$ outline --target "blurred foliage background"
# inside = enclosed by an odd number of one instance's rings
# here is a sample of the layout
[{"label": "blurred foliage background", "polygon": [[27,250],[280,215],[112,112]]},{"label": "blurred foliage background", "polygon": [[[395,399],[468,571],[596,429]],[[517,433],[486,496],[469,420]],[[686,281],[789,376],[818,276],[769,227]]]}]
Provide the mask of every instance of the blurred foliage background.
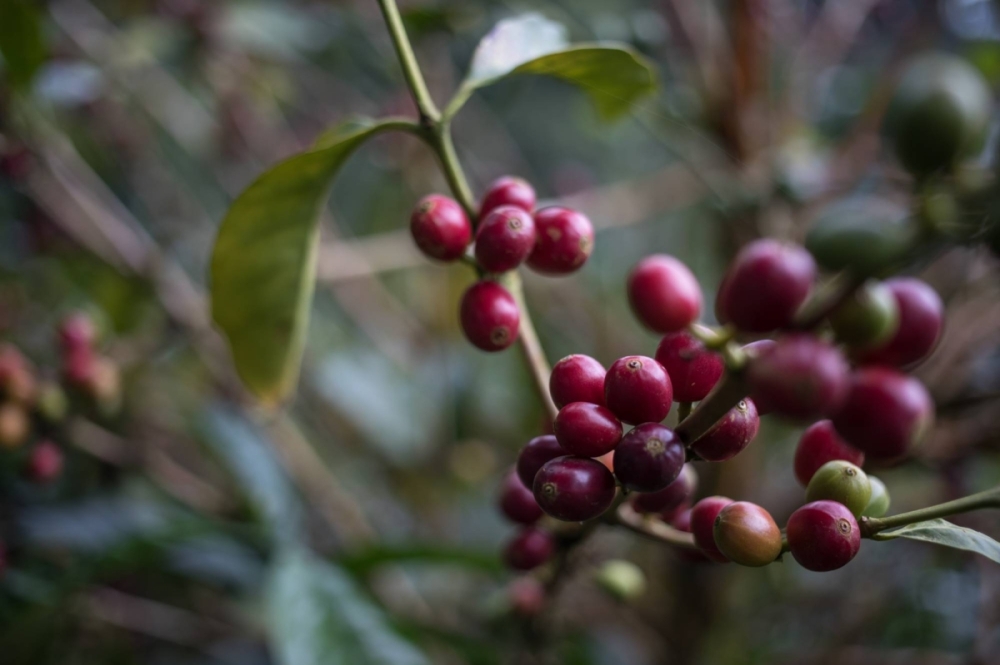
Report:
[{"label": "blurred foliage background", "polygon": [[[349,116],[414,113],[377,6],[371,1],[0,0],[0,336],[21,348],[45,376],[57,374],[56,325],[69,310],[87,310],[102,324],[102,352],[122,368],[123,408],[115,415],[82,409],[49,433],[67,455],[64,471],[53,484],[32,483],[22,474],[31,446],[0,452],[0,535],[7,563],[0,584],[0,660],[5,664],[202,664],[529,663],[538,640],[549,646],[547,662],[609,664],[997,663],[1000,658],[1000,569],[984,559],[912,543],[865,543],[854,565],[826,576],[779,564],[762,570],[691,564],[659,544],[605,528],[573,557],[570,574],[535,631],[509,612],[499,549],[512,531],[494,509],[495,487],[523,443],[546,428],[543,409],[517,352],[483,355],[464,342],[456,322],[456,301],[473,276],[466,268],[431,266],[411,245],[405,221],[419,196],[446,188],[431,154],[412,137],[386,136],[361,150],[338,177],[323,224],[320,281],[297,400],[278,415],[257,411],[234,379],[226,348],[209,323],[205,297],[206,264],[215,230],[230,201],[261,171]],[[624,274],[644,254],[664,250],[685,260],[711,294],[725,263],[742,243],[761,234],[800,239],[815,207],[847,192],[876,192],[910,205],[911,184],[880,140],[881,119],[896,75],[908,56],[932,48],[960,53],[1000,84],[1000,6],[985,0],[722,0],[708,3],[679,0],[403,1],[403,16],[434,96],[443,102],[460,79],[478,39],[500,18],[535,10],[567,25],[574,39],[627,41],[657,63],[663,82],[654,111],[604,125],[580,91],[549,79],[512,79],[476,95],[455,123],[457,147],[477,191],[508,172],[530,179],[543,198],[582,208],[599,228],[594,255],[578,276],[559,280],[527,278],[528,301],[550,360],[580,351],[607,363],[626,353],[652,353],[657,342],[628,314]],[[997,260],[980,248],[955,248],[916,268],[948,303],[948,325],[940,348],[918,372],[939,402],[939,427],[914,460],[882,472],[899,511],[958,496],[1000,483],[1000,305]],[[724,494],[761,503],[781,522],[803,501],[790,466],[798,429],[768,421],[754,445],[733,461],[701,470],[701,495]],[[634,559],[649,577],[649,592],[631,604],[604,595],[589,573],[612,556]],[[996,536],[1000,519],[979,513],[957,520]],[[993,139],[981,162],[992,164]]]}]

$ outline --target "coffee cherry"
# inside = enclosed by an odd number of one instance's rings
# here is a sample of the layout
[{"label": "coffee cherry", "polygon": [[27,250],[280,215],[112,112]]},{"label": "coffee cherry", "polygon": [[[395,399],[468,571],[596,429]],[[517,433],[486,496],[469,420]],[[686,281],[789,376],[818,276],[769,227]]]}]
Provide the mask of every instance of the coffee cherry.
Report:
[{"label": "coffee cherry", "polygon": [[876,275],[904,262],[920,241],[917,225],[913,223],[909,209],[894,202],[877,197],[867,196],[850,198],[834,202],[824,208],[813,221],[806,238],[805,246],[819,264],[831,272],[845,270],[862,277]]},{"label": "coffee cherry", "polygon": [[[687,508],[674,515],[669,522],[672,527],[680,531],[687,533],[692,533],[691,522],[692,509]],[[712,560],[708,557],[699,549],[678,549],[678,556],[684,560],[694,563],[711,562]]]},{"label": "coffee cherry", "polygon": [[808,486],[810,481],[818,469],[828,462],[841,460],[860,466],[864,463],[865,456],[863,452],[855,448],[842,439],[837,433],[830,420],[822,420],[809,427],[803,434],[798,444],[794,458],[794,472],[799,483],[804,487]]},{"label": "coffee cherry", "polygon": [[524,576],[511,581],[507,586],[507,598],[511,611],[523,617],[531,617],[540,613],[544,607],[546,600],[546,593],[543,584],[533,576]]},{"label": "coffee cherry", "polygon": [[712,496],[700,500],[693,508],[690,515],[690,527],[696,544],[699,548],[709,559],[721,563],[728,562],[728,558],[717,546],[714,535],[714,527],[715,521],[721,511],[733,502],[730,498],[718,496]]},{"label": "coffee cherry", "polygon": [[846,461],[836,460],[824,464],[815,474],[808,484],[806,495],[806,500],[812,502],[822,500],[835,501],[844,505],[856,516],[860,516],[868,504],[872,494],[871,485],[866,474],[857,466]]},{"label": "coffee cherry", "polygon": [[685,464],[676,479],[664,488],[653,492],[632,494],[630,500],[632,506],[637,512],[649,514],[674,511],[692,498],[697,488],[697,474],[692,464]]},{"label": "coffee cherry", "polygon": [[555,364],[550,375],[549,384],[550,395],[557,408],[561,408],[572,402],[588,402],[604,406],[604,385],[606,370],[597,360],[583,354],[574,354],[564,358]]},{"label": "coffee cherry", "polygon": [[542,511],[535,500],[532,491],[525,486],[515,472],[511,471],[504,479],[500,487],[499,506],[503,514],[513,522],[528,525],[532,524],[542,517]]},{"label": "coffee cherry", "polygon": [[533,485],[535,476],[540,468],[547,462],[553,459],[567,455],[568,451],[562,448],[554,435],[543,435],[531,439],[520,452],[516,464],[516,470],[519,478],[526,488],[530,489]]},{"label": "coffee cherry", "polygon": [[614,501],[616,486],[614,476],[604,465],[595,460],[578,457],[567,456],[553,460],[545,464],[536,475],[533,487],[534,497],[545,513],[559,520],[580,522],[595,518],[607,510]]},{"label": "coffee cherry", "polygon": [[523,527],[508,544],[504,552],[504,561],[512,569],[525,571],[533,569],[547,562],[555,551],[555,539],[548,531],[535,527]]},{"label": "coffee cherry", "polygon": [[654,492],[665,488],[678,478],[685,461],[686,452],[684,447],[673,431],[657,423],[646,423],[636,427],[624,436],[615,450],[615,475],[624,487],[630,490],[641,492]]},{"label": "coffee cherry", "polygon": [[492,352],[503,350],[511,345],[517,338],[520,316],[518,307],[513,297],[503,286],[491,281],[481,281],[474,284],[465,292],[460,305],[460,321],[466,336],[473,345],[482,350]]},{"label": "coffee cherry", "polygon": [[43,484],[51,482],[61,474],[64,463],[63,453],[57,445],[50,441],[45,440],[38,443],[31,451],[27,467],[27,474],[30,479],[37,483]]},{"label": "coffee cherry", "polygon": [[530,213],[534,210],[536,195],[531,185],[524,179],[512,176],[504,176],[493,182],[483,197],[480,208],[479,215],[481,220],[496,208],[503,206],[513,206]]},{"label": "coffee cherry", "polygon": [[797,562],[808,570],[820,572],[830,571],[843,567],[854,558],[860,547],[860,530],[854,516],[846,507],[833,501],[817,501],[801,507],[790,516],[786,526],[786,534],[790,551]]},{"label": "coffee cherry", "polygon": [[742,451],[755,437],[759,429],[759,418],[754,401],[748,398],[741,401],[705,434],[691,445],[691,450],[703,460],[717,462],[728,460]]},{"label": "coffee cherry", "polygon": [[594,234],[593,227],[589,219],[581,213],[567,208],[553,206],[537,211],[534,215],[536,227],[536,244],[527,259],[527,266],[536,272],[547,275],[562,275],[574,272],[583,266],[591,254],[594,246]]},{"label": "coffee cherry", "polygon": [[816,274],[816,266],[810,254],[801,246],[783,243],[772,239],[762,239],[745,246],[733,259],[718,295],[719,309],[725,319],[746,332],[765,332],[788,326],[810,293]]},{"label": "coffee cherry", "polygon": [[909,366],[923,359],[931,353],[939,340],[943,324],[943,305],[937,293],[923,281],[912,278],[898,278],[885,281],[885,284],[893,294],[899,311],[899,321],[898,328],[885,345],[865,351],[859,359],[866,364],[890,365],[900,367]]},{"label": "coffee cherry", "polygon": [[718,549],[724,556],[738,564],[753,567],[760,567],[770,564],[780,555],[782,546],[782,534],[770,513],[759,506],[752,503],[740,501],[725,505],[714,520],[713,534],[715,543]]},{"label": "coffee cherry", "polygon": [[78,311],[69,314],[63,318],[58,327],[58,336],[60,345],[64,353],[68,353],[83,349],[92,349],[97,341],[97,327],[91,317],[86,312]]},{"label": "coffee cherry", "polygon": [[672,403],[673,391],[670,378],[663,366],[651,358],[643,356],[626,356],[613,363],[607,373],[604,386],[605,394],[605,403],[618,418],[629,424],[637,424],[662,421],[669,412]]},{"label": "coffee cherry", "polygon": [[646,577],[641,568],[628,560],[611,560],[606,562],[595,572],[594,579],[603,589],[619,601],[627,602],[634,600],[644,594],[646,589]]},{"label": "coffee cherry", "polygon": [[0,447],[8,449],[17,448],[25,442],[30,430],[30,421],[24,409],[19,405],[12,403],[0,404]]},{"label": "coffee cherry", "polygon": [[868,517],[882,517],[887,513],[890,506],[890,497],[887,489],[884,483],[879,479],[870,475],[868,477],[871,489],[871,498],[861,515]]},{"label": "coffee cherry", "polygon": [[790,418],[802,420],[814,420],[836,411],[844,401],[849,381],[849,366],[838,349],[810,335],[796,334],[781,338],[771,350],[753,359],[749,364],[747,376],[753,398],[768,410]]},{"label": "coffee cherry", "polygon": [[916,379],[888,368],[873,367],[859,369],[852,375],[847,400],[832,420],[837,433],[849,443],[866,453],[869,458],[891,460],[900,457],[920,441],[933,425],[934,405],[924,386]]},{"label": "coffee cherry", "polygon": [[829,320],[838,341],[852,347],[865,348],[881,345],[893,337],[899,326],[899,307],[889,286],[881,282],[869,281],[857,290],[831,313]]},{"label": "coffee cherry", "polygon": [[76,388],[81,388],[89,383],[94,372],[97,359],[93,349],[81,347],[65,353],[62,358],[62,371],[66,384]]},{"label": "coffee cherry", "polygon": [[597,457],[614,450],[621,440],[623,431],[622,424],[609,409],[598,405],[585,402],[575,402],[567,405],[560,410],[553,424],[555,435],[560,446],[568,453],[585,457]]},{"label": "coffee cherry", "polygon": [[669,255],[659,254],[644,258],[634,267],[629,275],[627,285],[628,297],[633,311],[640,322],[653,331],[660,333],[669,333],[681,330],[699,318],[703,302],[701,289],[695,277],[686,265]]},{"label": "coffee cherry", "polygon": [[442,195],[433,194],[421,199],[411,216],[410,225],[411,234],[418,248],[428,257],[442,261],[452,261],[461,257],[472,239],[472,227],[465,212],[459,204],[452,199]]},{"label": "coffee cherry", "polygon": [[666,370],[670,378],[674,393],[674,399],[679,402],[697,402],[705,398],[721,377],[724,370],[724,362],[719,355],[709,350],[696,338],[688,332],[683,331],[666,335],[658,345],[655,358]]},{"label": "coffee cherry", "polygon": [[[741,348],[749,360],[759,357],[769,352],[776,347],[777,342],[770,339],[763,339],[747,344]],[[771,410],[765,405],[755,402],[759,417],[770,414]]]},{"label": "coffee cherry", "polygon": [[530,213],[512,206],[501,206],[491,211],[481,222],[476,230],[475,257],[480,266],[489,273],[501,273],[514,269],[523,262],[535,245],[536,234],[535,223]]}]

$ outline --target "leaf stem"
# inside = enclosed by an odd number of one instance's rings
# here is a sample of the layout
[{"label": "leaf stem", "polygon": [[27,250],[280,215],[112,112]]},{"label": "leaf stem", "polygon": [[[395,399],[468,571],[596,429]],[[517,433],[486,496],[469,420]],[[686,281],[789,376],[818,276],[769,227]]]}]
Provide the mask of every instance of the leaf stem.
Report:
[{"label": "leaf stem", "polygon": [[438,121],[441,115],[428,90],[405,29],[395,0],[378,0],[389,32],[399,59],[407,84],[413,96],[421,117],[421,124],[427,126]]},{"label": "leaf stem", "polygon": [[951,501],[920,509],[882,518],[862,518],[860,526],[863,537],[869,538],[885,530],[896,528],[919,522],[946,517],[985,508],[1000,508],[1000,486],[989,490]]}]

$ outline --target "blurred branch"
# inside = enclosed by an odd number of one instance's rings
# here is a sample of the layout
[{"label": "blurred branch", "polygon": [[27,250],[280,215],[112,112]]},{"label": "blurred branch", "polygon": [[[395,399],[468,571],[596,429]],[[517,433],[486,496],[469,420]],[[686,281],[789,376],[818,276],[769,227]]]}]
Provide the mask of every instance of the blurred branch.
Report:
[{"label": "blurred branch", "polygon": [[636,512],[628,503],[623,503],[617,509],[616,513],[617,523],[632,531],[661,542],[684,549],[697,549],[692,535],[674,528],[655,518],[648,517]]}]

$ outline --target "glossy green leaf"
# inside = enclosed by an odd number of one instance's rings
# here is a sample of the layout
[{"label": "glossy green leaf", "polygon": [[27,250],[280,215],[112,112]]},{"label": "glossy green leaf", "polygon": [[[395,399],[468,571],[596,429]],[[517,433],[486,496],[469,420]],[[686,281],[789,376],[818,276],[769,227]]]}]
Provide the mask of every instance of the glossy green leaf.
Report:
[{"label": "glossy green leaf", "polygon": [[27,0],[1,0],[0,5],[0,54],[3,58],[3,68],[11,82],[17,86],[26,86],[44,61],[46,53],[42,32],[38,5]]},{"label": "glossy green leaf", "polygon": [[903,538],[932,543],[979,554],[995,562],[1000,563],[1000,543],[984,534],[969,528],[959,526],[942,519],[935,519],[909,525],[896,529],[877,534],[873,539],[880,540],[889,540],[897,538]]},{"label": "glossy green leaf", "polygon": [[318,238],[318,218],[338,169],[363,142],[389,127],[391,123],[351,122],[348,126],[325,134],[315,147],[283,161],[260,176],[234,201],[221,225],[211,259],[211,294],[213,319],[227,337],[238,372],[250,391],[270,405],[285,399],[295,386],[304,346],[315,279]]},{"label": "glossy green leaf", "polygon": [[428,661],[417,648],[393,631],[382,612],[360,591],[350,577],[340,569],[315,557],[306,551],[291,548],[280,553],[275,563],[267,597],[268,623],[273,651],[280,665],[428,665]]}]

